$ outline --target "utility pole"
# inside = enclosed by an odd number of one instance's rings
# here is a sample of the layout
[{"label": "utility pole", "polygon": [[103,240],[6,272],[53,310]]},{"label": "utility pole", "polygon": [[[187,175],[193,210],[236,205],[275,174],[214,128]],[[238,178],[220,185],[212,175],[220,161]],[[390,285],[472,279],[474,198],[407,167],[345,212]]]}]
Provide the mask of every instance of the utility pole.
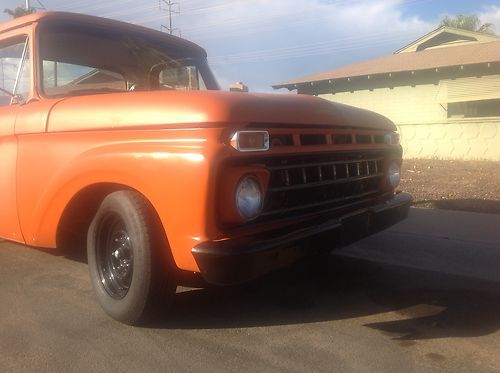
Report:
[{"label": "utility pole", "polygon": [[[180,31],[178,28],[173,27],[172,19],[172,15],[175,14],[180,14],[180,3],[172,1],[173,0],[159,0],[159,9],[168,12],[168,14],[169,26],[161,25],[162,30],[163,28],[167,30],[169,34],[173,34],[175,30]],[[174,9],[175,6],[177,6],[177,10]],[[166,8],[162,7],[162,5],[167,7]]]},{"label": "utility pole", "polygon": [[26,10],[30,10],[31,9],[30,4],[30,0],[26,0],[25,3],[25,8]]}]

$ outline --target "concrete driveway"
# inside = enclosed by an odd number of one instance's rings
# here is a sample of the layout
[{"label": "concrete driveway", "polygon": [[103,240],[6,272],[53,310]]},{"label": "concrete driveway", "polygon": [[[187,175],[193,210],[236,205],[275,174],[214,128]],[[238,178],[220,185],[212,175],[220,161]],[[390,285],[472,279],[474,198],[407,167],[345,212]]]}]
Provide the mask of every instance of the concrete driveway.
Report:
[{"label": "concrete driveway", "polygon": [[128,327],[113,321],[102,312],[94,299],[85,264],[15,244],[0,241],[0,371],[253,371],[326,371],[421,372],[436,371],[471,372],[500,372],[500,241],[499,237],[500,217],[431,210],[413,210],[408,221],[341,251],[322,262],[309,261],[271,275],[251,284],[234,288],[180,289],[170,313],[154,324],[143,328]]}]

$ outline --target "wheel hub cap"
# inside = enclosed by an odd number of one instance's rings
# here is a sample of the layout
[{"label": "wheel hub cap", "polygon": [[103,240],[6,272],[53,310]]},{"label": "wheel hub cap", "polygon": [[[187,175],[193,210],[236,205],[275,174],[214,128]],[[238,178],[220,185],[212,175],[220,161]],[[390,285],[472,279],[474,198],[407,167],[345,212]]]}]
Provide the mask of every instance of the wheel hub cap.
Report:
[{"label": "wheel hub cap", "polygon": [[121,218],[117,215],[112,214],[103,220],[100,225],[98,240],[98,263],[101,282],[107,293],[112,297],[118,299],[125,297],[131,285],[133,269],[133,249],[130,237]]}]

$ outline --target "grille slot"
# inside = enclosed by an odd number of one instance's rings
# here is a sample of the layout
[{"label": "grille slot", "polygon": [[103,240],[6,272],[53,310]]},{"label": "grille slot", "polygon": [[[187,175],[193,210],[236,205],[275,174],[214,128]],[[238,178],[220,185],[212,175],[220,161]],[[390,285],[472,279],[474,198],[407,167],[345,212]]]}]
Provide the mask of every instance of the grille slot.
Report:
[{"label": "grille slot", "polygon": [[326,155],[308,158],[295,159],[279,159],[268,163],[267,167],[271,174],[269,189],[267,194],[262,217],[276,217],[284,215],[294,215],[315,211],[315,212],[345,207],[349,205],[374,196],[380,192],[380,182],[383,175],[383,156],[370,154],[372,155],[348,155],[340,156]]},{"label": "grille slot", "polygon": [[371,144],[372,142],[372,137],[369,135],[356,135],[356,143],[359,144]]},{"label": "grille slot", "polygon": [[338,144],[351,144],[352,142],[352,135],[348,134],[343,134],[341,135],[332,135],[332,143],[337,145]]},{"label": "grille slot", "polygon": [[323,145],[327,143],[325,134],[302,134],[301,136],[300,134],[300,139],[301,145]]},{"label": "grille slot", "polygon": [[293,144],[293,139],[292,135],[286,134],[271,134],[270,139],[270,147],[288,146],[292,146]]}]

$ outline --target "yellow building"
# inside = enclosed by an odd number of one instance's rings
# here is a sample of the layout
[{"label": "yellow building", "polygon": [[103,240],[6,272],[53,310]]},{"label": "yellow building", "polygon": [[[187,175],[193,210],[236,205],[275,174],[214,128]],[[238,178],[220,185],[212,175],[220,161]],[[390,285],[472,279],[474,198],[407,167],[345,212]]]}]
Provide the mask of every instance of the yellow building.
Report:
[{"label": "yellow building", "polygon": [[274,85],[274,89],[285,88],[296,90],[300,94],[314,95],[330,100],[379,112],[393,120],[399,129],[406,158],[479,159],[500,160],[500,37],[446,27],[441,27],[388,56],[349,65],[329,71],[295,79]]}]

